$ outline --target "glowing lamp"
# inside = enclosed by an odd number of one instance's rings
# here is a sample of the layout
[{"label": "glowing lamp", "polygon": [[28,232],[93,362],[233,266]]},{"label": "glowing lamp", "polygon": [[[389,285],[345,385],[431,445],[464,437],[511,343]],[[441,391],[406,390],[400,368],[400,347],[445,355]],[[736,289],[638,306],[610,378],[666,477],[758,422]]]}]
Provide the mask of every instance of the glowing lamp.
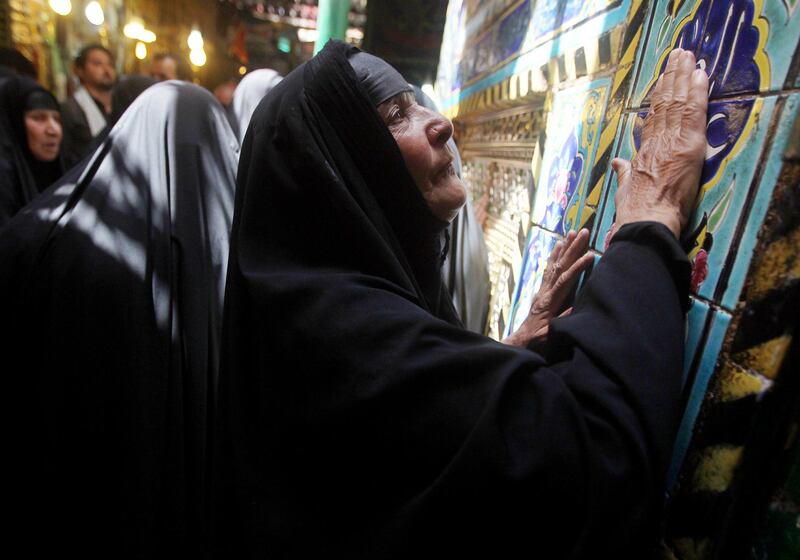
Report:
[{"label": "glowing lamp", "polygon": [[187,39],[187,43],[191,51],[198,50],[202,50],[204,45],[204,41],[201,33],[198,29],[193,29],[190,33]]},{"label": "glowing lamp", "polygon": [[315,42],[318,38],[319,34],[317,29],[297,28],[297,34],[298,40],[302,42]]},{"label": "glowing lamp", "polygon": [[156,34],[150,30],[146,29],[142,21],[138,19],[133,19],[123,27],[123,33],[126,37],[146,43],[153,43],[156,39]]},{"label": "glowing lamp", "polygon": [[84,13],[88,21],[92,24],[96,26],[101,26],[104,22],[104,13],[99,3],[95,0],[93,0],[86,5]]},{"label": "glowing lamp", "polygon": [[201,67],[206,64],[207,58],[206,53],[201,49],[194,49],[190,51],[189,59],[192,64],[197,67]]},{"label": "glowing lamp", "polygon": [[152,31],[147,29],[143,29],[139,36],[139,40],[146,43],[150,43],[156,41],[156,34]]},{"label": "glowing lamp", "polygon": [[49,4],[52,10],[57,14],[63,16],[70,14],[72,9],[72,5],[70,0],[49,0]]},{"label": "glowing lamp", "polygon": [[133,39],[138,39],[142,31],[144,31],[144,27],[143,23],[139,20],[133,19],[123,27],[123,34],[127,37]]},{"label": "glowing lamp", "polygon": [[136,44],[134,53],[137,59],[142,60],[146,58],[147,54],[147,50],[146,46],[143,42],[139,41]]}]

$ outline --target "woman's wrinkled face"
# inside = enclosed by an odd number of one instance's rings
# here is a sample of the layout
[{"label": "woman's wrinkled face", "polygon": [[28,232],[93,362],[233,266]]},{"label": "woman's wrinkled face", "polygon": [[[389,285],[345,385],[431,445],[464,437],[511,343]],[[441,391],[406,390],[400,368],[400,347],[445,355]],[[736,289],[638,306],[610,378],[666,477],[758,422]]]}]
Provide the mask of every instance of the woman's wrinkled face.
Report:
[{"label": "woman's wrinkled face", "polygon": [[447,144],[454,130],[449,120],[440,114],[417,104],[412,92],[403,92],[383,103],[378,107],[378,111],[398,144],[406,165],[411,175],[433,214],[442,221],[451,221],[466,201],[466,189],[454,170],[453,163],[454,157]]},{"label": "woman's wrinkled face", "polygon": [[58,156],[62,138],[62,132],[61,117],[58,111],[46,109],[34,109],[26,111],[24,117],[28,146],[32,154],[37,160],[45,162],[54,161]]}]

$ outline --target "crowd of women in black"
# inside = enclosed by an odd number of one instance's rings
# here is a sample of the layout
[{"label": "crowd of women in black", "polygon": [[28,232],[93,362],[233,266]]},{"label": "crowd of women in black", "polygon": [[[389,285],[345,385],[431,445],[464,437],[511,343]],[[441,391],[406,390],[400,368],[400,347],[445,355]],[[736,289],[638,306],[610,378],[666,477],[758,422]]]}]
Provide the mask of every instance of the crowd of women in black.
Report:
[{"label": "crowd of women in black", "polygon": [[0,230],[0,281],[6,365],[6,456],[12,539],[32,556],[72,552],[91,557],[407,558],[434,555],[501,558],[520,555],[648,557],[657,540],[664,476],[680,414],[680,387],[689,266],[677,240],[696,195],[705,141],[706,78],[690,52],[674,51],[656,91],[635,162],[613,161],[619,181],[614,238],[568,313],[563,313],[574,281],[592,260],[586,231],[572,232],[555,247],[541,288],[521,329],[500,343],[481,335],[480,307],[463,292],[487,291],[463,232],[473,230],[448,120],[429,107],[391,65],[333,40],[317,56],[282,79],[269,71],[253,72],[236,89],[232,117],[208,91],[188,83],[130,80],[118,89],[117,115],[79,163],[66,171],[59,163],[59,107],[52,95],[29,78],[1,77],[3,226]]}]

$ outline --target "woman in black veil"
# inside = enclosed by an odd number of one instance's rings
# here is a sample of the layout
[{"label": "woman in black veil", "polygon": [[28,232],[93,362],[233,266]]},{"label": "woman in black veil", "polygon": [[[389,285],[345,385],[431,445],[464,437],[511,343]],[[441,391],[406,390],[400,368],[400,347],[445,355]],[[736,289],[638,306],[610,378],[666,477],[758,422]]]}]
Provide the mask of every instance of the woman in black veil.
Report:
[{"label": "woman in black veil", "polygon": [[23,76],[11,76],[0,82],[0,228],[4,225],[23,207],[62,176],[64,170],[60,155],[62,135],[59,104],[53,95],[31,78]]},{"label": "woman in black veil", "polygon": [[18,373],[8,382],[6,410],[15,421],[8,427],[13,487],[9,497],[15,521],[9,531],[32,557],[72,550],[84,557],[125,558],[180,557],[198,554],[204,546],[210,427],[217,378],[222,308],[238,144],[223,112],[211,94],[192,84],[170,82],[149,88],[128,109],[93,156],[17,215],[0,237],[0,297],[6,329],[4,354]]},{"label": "woman in black veil", "polygon": [[[292,558],[333,557],[508,557],[526,550],[543,558],[587,556],[644,557],[655,542],[665,472],[678,423],[683,346],[683,320],[688,290],[688,262],[676,240],[697,191],[704,141],[704,75],[692,73],[694,61],[681,58],[681,73],[669,72],[665,84],[691,81],[693,109],[674,113],[687,116],[684,161],[665,148],[658,152],[686,176],[671,175],[663,161],[652,163],[650,178],[664,177],[645,189],[639,175],[619,160],[618,231],[568,317],[552,320],[564,301],[564,291],[587,261],[587,232],[569,235],[554,251],[546,282],[522,328],[505,345],[463,329],[442,283],[440,266],[447,247],[442,233],[464,200],[463,186],[456,180],[446,143],[453,130],[444,118],[417,105],[402,77],[386,63],[341,43],[331,41],[315,58],[291,73],[266,96],[252,118],[240,156],[223,329],[215,523],[220,556]],[[650,119],[653,143],[676,135],[663,129],[660,109]],[[650,198],[675,202],[676,211],[660,214]],[[524,348],[546,337],[543,355]],[[655,187],[678,193],[658,198]],[[653,152],[641,150],[640,163]]]}]

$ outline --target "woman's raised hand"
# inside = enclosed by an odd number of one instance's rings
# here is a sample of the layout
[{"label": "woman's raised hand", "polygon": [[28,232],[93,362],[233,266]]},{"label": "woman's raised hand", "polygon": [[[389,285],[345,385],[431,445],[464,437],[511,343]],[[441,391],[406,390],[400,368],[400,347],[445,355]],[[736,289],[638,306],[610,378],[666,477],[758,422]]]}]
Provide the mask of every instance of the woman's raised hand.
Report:
[{"label": "woman's raised hand", "polygon": [[708,78],[704,70],[695,68],[695,58],[692,52],[676,49],[670,53],[665,72],[659,79],[653,93],[651,108],[645,119],[638,153],[631,162],[618,158],[612,161],[612,166],[618,177],[618,188],[615,196],[616,220],[609,239],[623,224],[640,221],[655,221],[663,223],[678,237],[688,221],[697,196],[706,147],[706,121],[708,97]]},{"label": "woman's raised hand", "polygon": [[[546,343],[549,330],[549,324],[563,306],[581,272],[586,269],[594,257],[588,253],[589,230],[584,229],[579,232],[570,231],[565,238],[557,242],[548,259],[541,286],[534,298],[528,315],[518,330],[501,342],[515,346],[539,349]],[[559,316],[563,316],[572,311],[570,307]]]}]

